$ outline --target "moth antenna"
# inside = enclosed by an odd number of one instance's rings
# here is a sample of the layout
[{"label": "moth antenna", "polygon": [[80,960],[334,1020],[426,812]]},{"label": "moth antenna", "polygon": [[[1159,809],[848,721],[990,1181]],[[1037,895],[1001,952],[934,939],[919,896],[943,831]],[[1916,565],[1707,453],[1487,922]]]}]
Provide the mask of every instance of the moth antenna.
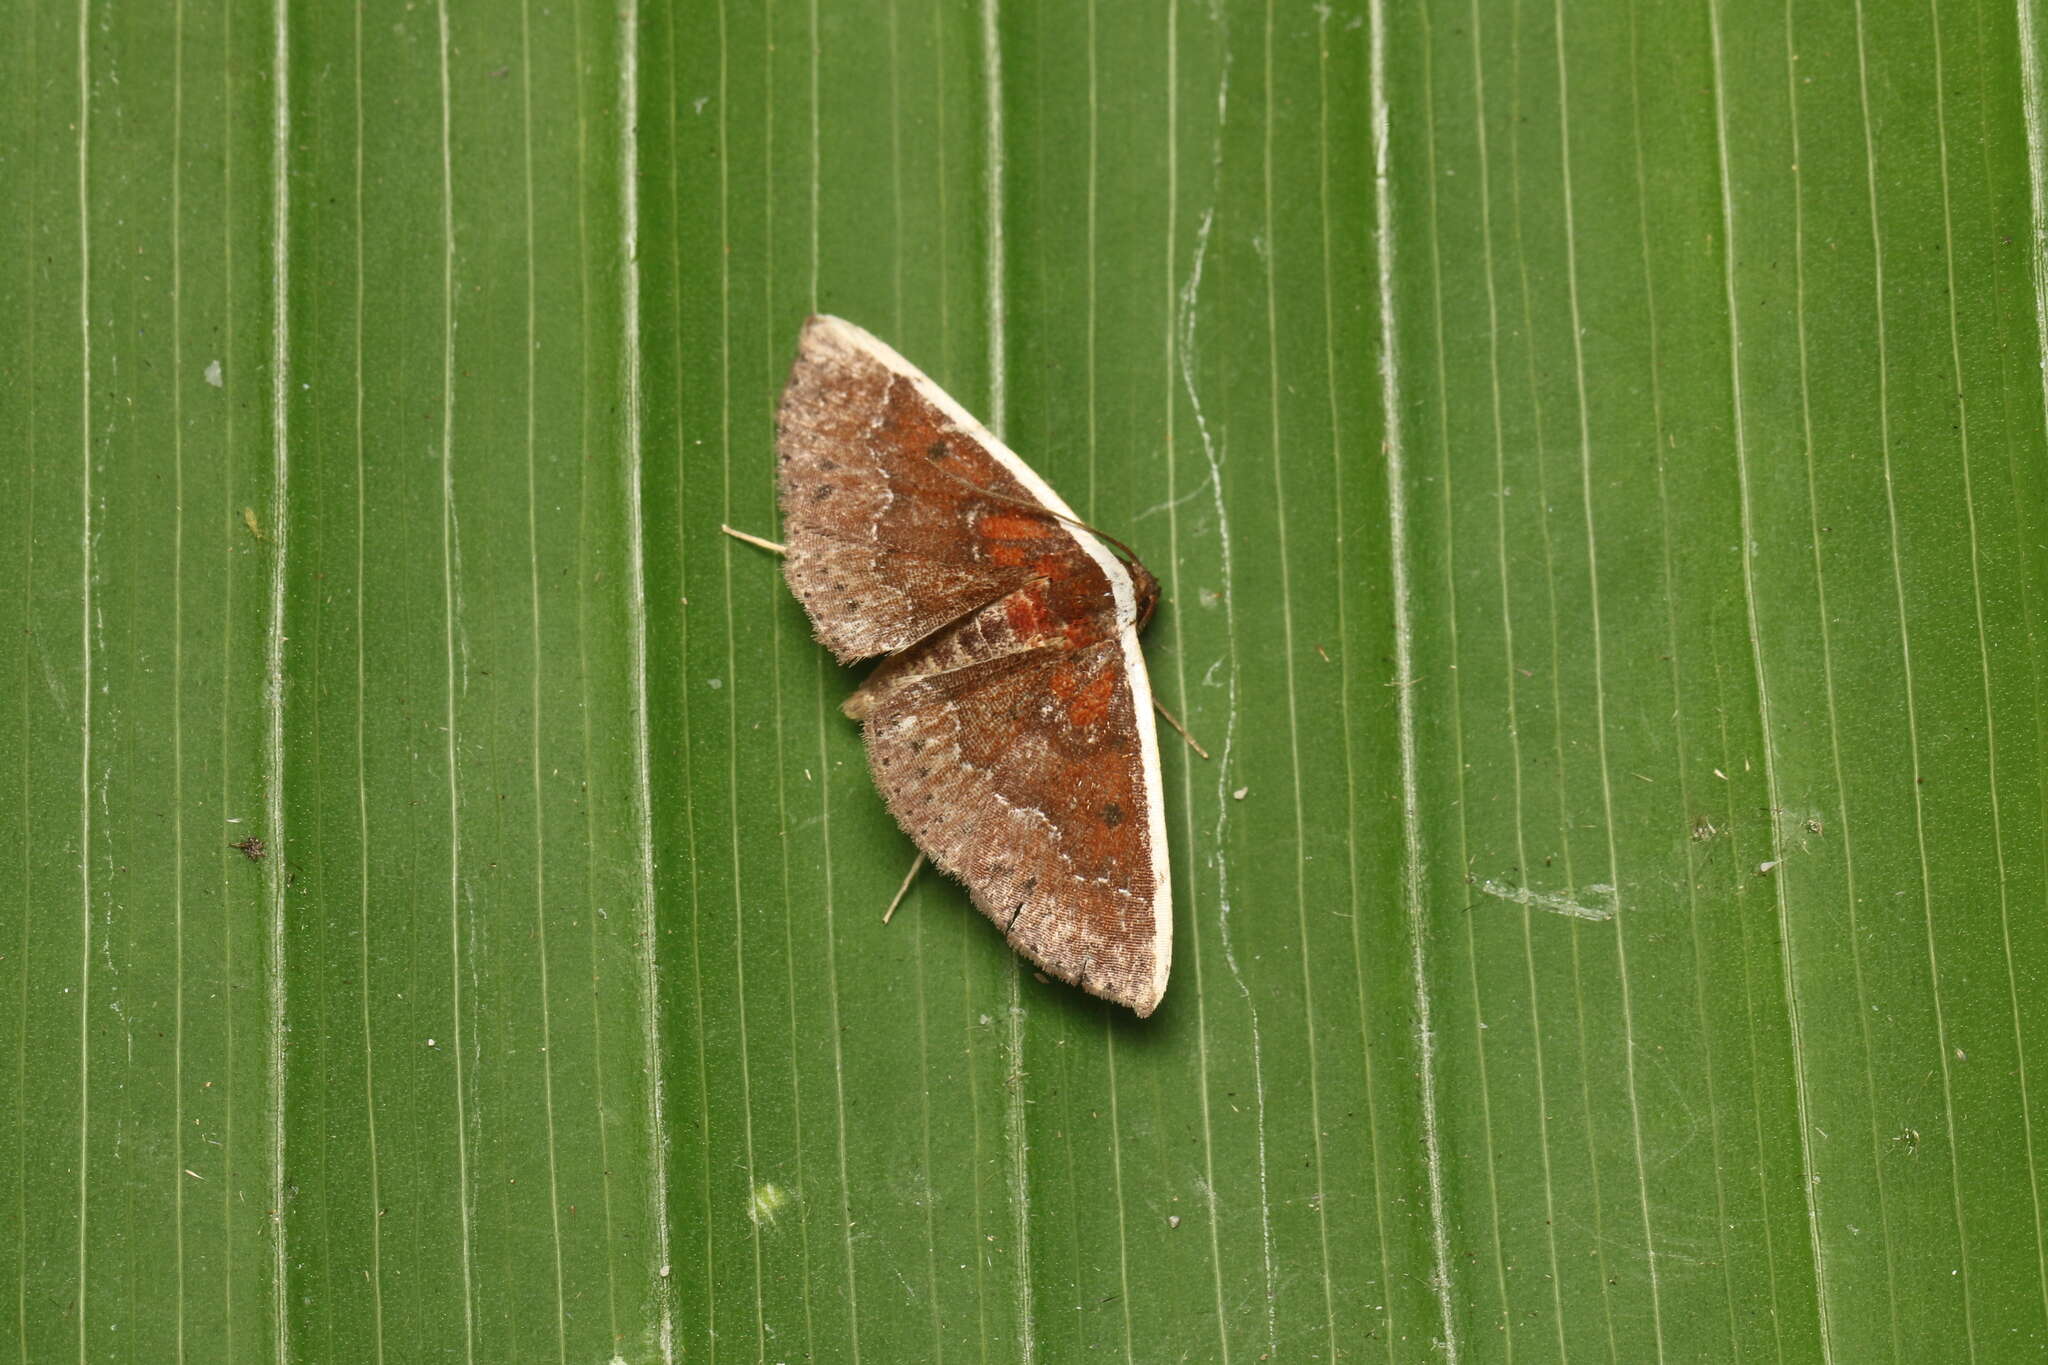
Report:
[{"label": "moth antenna", "polygon": [[1154,708],[1202,759],[1208,760],[1212,757],[1195,739],[1182,722],[1154,697]]},{"label": "moth antenna", "polygon": [[888,924],[902,901],[907,894],[914,880],[926,861],[926,855],[921,851],[915,859],[884,914],[882,923]]},{"label": "moth antenna", "polygon": [[721,530],[726,534],[741,541],[780,555],[786,555],[786,548],[783,544],[772,541],[735,529],[729,525],[721,524]]}]

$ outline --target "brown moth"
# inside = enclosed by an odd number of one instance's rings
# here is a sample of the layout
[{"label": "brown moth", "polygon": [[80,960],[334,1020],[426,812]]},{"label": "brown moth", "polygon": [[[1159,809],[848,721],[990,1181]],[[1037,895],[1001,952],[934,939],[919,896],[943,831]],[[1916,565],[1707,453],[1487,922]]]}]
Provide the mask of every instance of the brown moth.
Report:
[{"label": "brown moth", "polygon": [[1053,975],[1148,1017],[1158,1005],[1169,977],[1172,917],[1158,747],[1150,688],[1138,636],[1158,605],[1158,582],[1140,563],[1115,556],[1036,473],[917,368],[868,332],[834,317],[809,318],[778,414],[779,489],[789,581],[821,640],[843,662],[886,655],[843,709],[863,724],[873,777],[896,820],[940,869],[958,878],[1018,951]]}]

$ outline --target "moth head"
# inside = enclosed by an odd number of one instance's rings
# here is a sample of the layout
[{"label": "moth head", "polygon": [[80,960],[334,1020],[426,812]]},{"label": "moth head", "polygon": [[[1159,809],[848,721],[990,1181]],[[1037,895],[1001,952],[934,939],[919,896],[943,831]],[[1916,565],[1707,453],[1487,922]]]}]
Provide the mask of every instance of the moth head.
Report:
[{"label": "moth head", "polygon": [[1134,558],[1124,562],[1134,587],[1136,610],[1136,628],[1142,631],[1152,618],[1160,597],[1160,588],[1157,580],[1142,564]]}]

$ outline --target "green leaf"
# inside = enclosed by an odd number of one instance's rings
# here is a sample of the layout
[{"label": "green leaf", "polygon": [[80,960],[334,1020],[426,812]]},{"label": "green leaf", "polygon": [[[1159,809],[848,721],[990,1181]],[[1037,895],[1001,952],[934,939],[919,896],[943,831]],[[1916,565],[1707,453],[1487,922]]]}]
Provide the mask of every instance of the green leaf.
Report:
[{"label": "green leaf", "polygon": [[[2036,5],[1622,7],[936,3],[345,7],[194,4],[18,6],[1,45],[0,534],[8,787],[0,865],[0,1037],[12,1038],[0,1358],[322,1360],[2008,1359],[2048,1347],[2048,1229],[2035,1139],[2048,879],[2047,89]],[[1085,516],[1138,548],[1168,596],[1148,640],[1155,691],[1215,755],[1165,754],[1177,920],[1172,988],[1149,1021],[1032,975],[951,883],[926,874],[888,928],[878,920],[913,854],[880,805],[841,701],[858,679],[816,646],[771,557],[718,531],[775,532],[772,407],[808,312],[838,312],[884,337],[990,422]]]}]

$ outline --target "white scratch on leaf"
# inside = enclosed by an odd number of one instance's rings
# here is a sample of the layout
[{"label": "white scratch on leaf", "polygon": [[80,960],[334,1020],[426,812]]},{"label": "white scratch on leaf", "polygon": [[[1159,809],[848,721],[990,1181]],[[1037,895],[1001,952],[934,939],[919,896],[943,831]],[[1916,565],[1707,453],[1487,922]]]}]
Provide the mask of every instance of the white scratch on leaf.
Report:
[{"label": "white scratch on leaf", "polygon": [[2022,75],[2022,105],[2026,135],[2032,244],[2031,256],[2039,362],[2041,367],[2044,397],[2048,397],[2048,79],[2043,75],[2036,0],[2020,0],[2017,9]]},{"label": "white scratch on leaf", "polygon": [[[1489,879],[1478,883],[1478,889],[1484,894],[1513,904],[1589,921],[1606,921],[1615,918],[1612,905],[1591,905],[1575,900],[1568,894],[1541,892],[1529,888],[1514,886]],[[1612,885],[1593,883],[1584,888],[1586,892],[1612,900],[1616,889]]]},{"label": "white scratch on leaf", "polygon": [[[273,463],[271,504],[278,512],[271,542],[268,617],[265,634],[264,711],[265,810],[269,837],[285,846],[284,783],[284,647],[286,640],[286,581],[289,493],[290,278],[292,95],[290,77],[290,30],[285,6],[279,5],[273,17],[271,164],[273,302],[270,413]],[[267,1067],[271,1084],[269,1148],[272,1208],[283,1210],[288,1193],[285,1093],[289,1012],[286,975],[284,878],[281,859],[271,861],[264,874],[267,918],[266,1002],[269,1028]],[[286,1359],[286,1344],[293,1339],[287,1276],[290,1259],[288,1222],[280,1215],[273,1220],[271,1243],[274,1348],[280,1361]]]},{"label": "white scratch on leaf", "polygon": [[673,1296],[670,1281],[671,1252],[664,1050],[657,942],[652,817],[644,541],[640,291],[637,249],[639,180],[634,112],[639,109],[637,74],[639,16],[636,0],[629,0],[618,11],[620,67],[619,107],[627,112],[619,140],[619,182],[621,187],[623,428],[626,466],[628,593],[634,774],[632,804],[637,861],[637,896],[642,1054],[647,1083],[645,1117],[650,1133],[648,1212],[653,1238],[657,1346],[663,1362],[675,1361]]},{"label": "white scratch on leaf", "polygon": [[[1225,961],[1246,1004],[1252,1056],[1260,1196],[1260,1225],[1269,1347],[1277,1350],[1277,1290],[1268,1181],[1262,1047],[1257,1006],[1236,957],[1230,924],[1231,907],[1226,836],[1231,807],[1229,778],[1238,716],[1238,670],[1233,652],[1225,672],[1226,724],[1217,766],[1217,816],[1212,837],[1218,896],[1218,930]],[[1225,639],[1236,640],[1233,595],[1233,558],[1228,511],[1223,497],[1222,454],[1205,418],[1196,377],[1198,362],[1198,303],[1204,262],[1215,215],[1213,206],[1203,211],[1188,277],[1180,293],[1179,366],[1208,470],[1208,484],[1216,520],[1222,579],[1217,598],[1223,610]],[[1222,125],[1227,105],[1229,66],[1227,46],[1217,96],[1218,128],[1211,166],[1220,181]]]},{"label": "white scratch on leaf", "polygon": [[1412,586],[1409,581],[1405,455],[1394,286],[1395,252],[1389,167],[1391,141],[1386,68],[1385,0],[1372,0],[1369,77],[1375,188],[1375,245],[1380,323],[1380,379],[1384,417],[1389,518],[1389,555],[1392,581],[1402,804],[1402,901],[1408,923],[1423,1144],[1429,1203],[1432,1261],[1431,1286],[1439,1308],[1441,1352],[1450,1365],[1461,1358],[1450,1268],[1450,1234],[1445,1211],[1444,1162],[1437,1107],[1437,1076],[1421,881],[1424,863],[1419,805],[1418,748],[1414,698]]}]

